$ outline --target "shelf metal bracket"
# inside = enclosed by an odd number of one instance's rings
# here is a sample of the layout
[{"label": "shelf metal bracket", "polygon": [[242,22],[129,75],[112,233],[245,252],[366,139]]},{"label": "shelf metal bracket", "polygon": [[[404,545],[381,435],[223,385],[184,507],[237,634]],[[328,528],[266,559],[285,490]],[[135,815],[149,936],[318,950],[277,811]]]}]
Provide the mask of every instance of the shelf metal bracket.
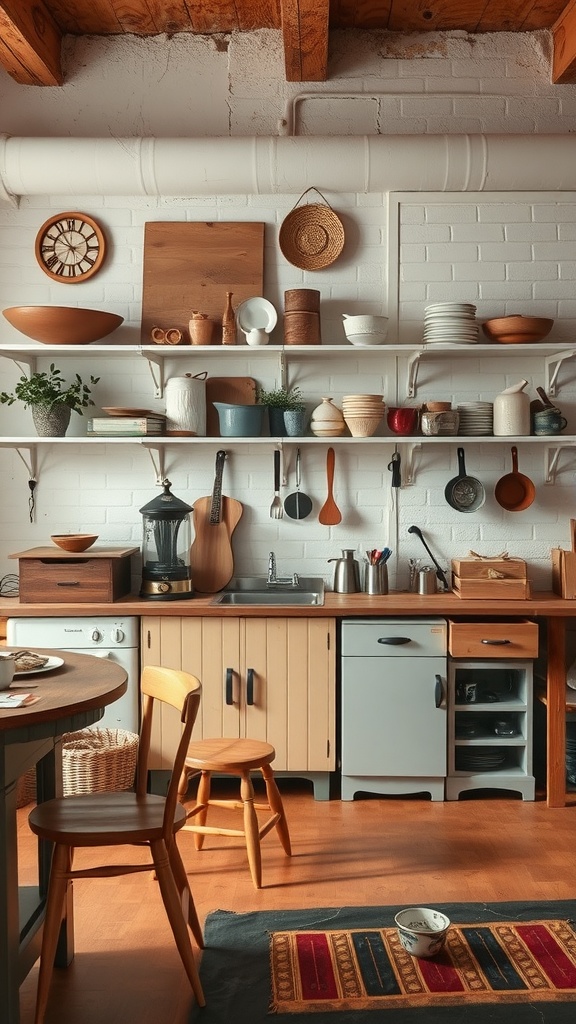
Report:
[{"label": "shelf metal bracket", "polygon": [[406,446],[406,451],[402,465],[402,481],[403,485],[410,485],[414,483],[415,477],[415,455],[419,455],[422,449],[422,443],[412,443]]},{"label": "shelf metal bracket", "polygon": [[288,375],[288,370],[285,352],[282,350],[279,354],[279,365],[280,387],[286,390],[288,389],[288,385],[287,381]]},{"label": "shelf metal bracket", "polygon": [[555,447],[547,446],[545,451],[544,484],[554,484],[556,477],[557,467],[560,455],[562,451],[568,449],[575,450],[573,445],[556,445]]},{"label": "shelf metal bracket", "polygon": [[417,383],[420,361],[422,353],[420,352],[415,352],[408,358],[407,377],[407,397],[411,398],[415,396],[417,388]]},{"label": "shelf metal bracket", "polygon": [[[147,361],[150,373],[152,377],[155,388],[155,398],[162,398],[164,390],[164,360],[162,356],[153,356],[148,353],[143,353],[141,348],[139,348],[140,355],[144,355]],[[159,372],[155,372],[155,367],[157,367]]]},{"label": "shelf metal bracket", "polygon": [[153,445],[147,442],[144,446],[148,453],[156,474],[156,482],[160,487],[166,477],[165,468],[165,449],[163,445]]},{"label": "shelf metal bracket", "polygon": [[18,367],[23,374],[27,368],[30,374],[36,373],[37,363],[37,358],[35,354],[21,353],[16,354],[8,351],[0,353],[0,354],[7,358],[11,359]]},{"label": "shelf metal bracket", "polygon": [[576,350],[570,350],[572,351],[556,353],[545,358],[545,389],[548,395],[552,396],[556,395],[556,382],[561,366],[563,362],[576,356]]}]

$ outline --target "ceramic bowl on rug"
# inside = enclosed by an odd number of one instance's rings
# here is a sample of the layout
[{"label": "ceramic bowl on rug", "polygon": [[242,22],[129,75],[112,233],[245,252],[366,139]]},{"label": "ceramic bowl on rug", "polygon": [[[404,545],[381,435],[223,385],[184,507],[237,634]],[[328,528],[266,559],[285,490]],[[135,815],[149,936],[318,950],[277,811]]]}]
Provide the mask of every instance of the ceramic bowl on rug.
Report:
[{"label": "ceramic bowl on rug", "polygon": [[93,545],[98,538],[98,535],[76,534],[68,534],[66,535],[52,535],[51,540],[58,546],[64,550],[70,552],[83,552]]},{"label": "ceramic bowl on rug", "polygon": [[399,938],[405,950],[413,956],[425,958],[434,956],[443,948],[450,925],[450,919],[441,912],[428,908],[418,907],[404,909],[395,915],[395,922],[397,926]]}]

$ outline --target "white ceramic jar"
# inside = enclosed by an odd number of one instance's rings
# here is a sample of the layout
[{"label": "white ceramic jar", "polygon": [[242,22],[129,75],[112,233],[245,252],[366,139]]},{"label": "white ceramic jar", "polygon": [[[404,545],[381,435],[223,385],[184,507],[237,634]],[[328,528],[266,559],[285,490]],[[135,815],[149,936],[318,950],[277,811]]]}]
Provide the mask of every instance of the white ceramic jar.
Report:
[{"label": "white ceramic jar", "polygon": [[344,433],[346,426],[345,420],[342,411],[333,404],[333,399],[329,397],[323,397],[321,404],[314,409],[311,416],[310,425],[312,432],[315,436],[339,436]]},{"label": "white ceramic jar", "polygon": [[190,436],[206,436],[206,387],[205,380],[208,373],[204,372],[195,376],[188,374],[183,376],[170,378],[165,384],[166,416],[166,434]]},{"label": "white ceramic jar", "polygon": [[527,436],[531,433],[530,410],[530,397],[523,391],[529,381],[523,379],[515,385],[511,386],[495,397],[493,408],[493,435],[498,436]]}]

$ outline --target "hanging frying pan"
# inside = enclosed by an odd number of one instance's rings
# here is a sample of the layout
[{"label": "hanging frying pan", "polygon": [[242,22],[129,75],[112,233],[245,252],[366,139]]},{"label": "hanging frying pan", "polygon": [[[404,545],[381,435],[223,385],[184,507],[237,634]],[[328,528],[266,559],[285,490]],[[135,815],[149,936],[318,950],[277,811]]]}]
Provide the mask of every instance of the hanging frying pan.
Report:
[{"label": "hanging frying pan", "polygon": [[495,497],[499,504],[507,511],[516,512],[524,510],[531,505],[535,497],[535,484],[526,476],[518,472],[518,449],[514,445],[511,449],[512,461],[512,472],[505,475],[498,480],[495,487]]},{"label": "hanging frying pan", "polygon": [[484,504],[486,496],[484,487],[479,480],[466,474],[464,449],[460,447],[457,449],[458,459],[458,475],[450,480],[445,488],[445,499],[451,507],[460,512],[469,513],[476,511]]}]

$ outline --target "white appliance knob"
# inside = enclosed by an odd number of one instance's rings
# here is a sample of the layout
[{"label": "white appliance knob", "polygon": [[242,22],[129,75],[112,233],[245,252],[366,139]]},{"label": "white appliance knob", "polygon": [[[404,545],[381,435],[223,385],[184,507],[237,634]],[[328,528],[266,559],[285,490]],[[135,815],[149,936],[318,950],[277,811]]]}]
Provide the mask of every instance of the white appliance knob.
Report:
[{"label": "white appliance knob", "polygon": [[94,628],[91,635],[91,638],[93,642],[100,642],[103,640],[103,636],[101,632],[96,628]]},{"label": "white appliance knob", "polygon": [[125,634],[123,630],[119,628],[112,629],[111,637],[112,641],[116,643],[121,643],[125,638]]}]

